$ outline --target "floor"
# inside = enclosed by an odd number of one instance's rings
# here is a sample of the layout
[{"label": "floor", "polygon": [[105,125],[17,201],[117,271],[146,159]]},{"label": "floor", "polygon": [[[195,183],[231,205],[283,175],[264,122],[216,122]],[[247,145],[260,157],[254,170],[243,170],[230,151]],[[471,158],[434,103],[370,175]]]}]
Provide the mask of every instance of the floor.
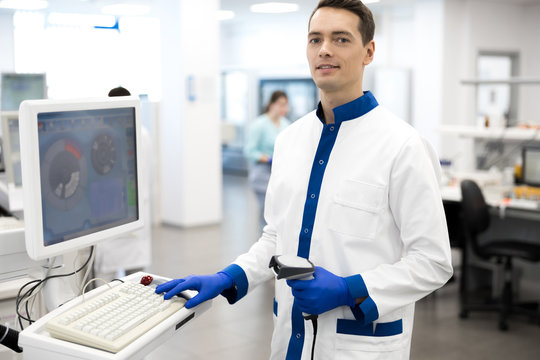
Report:
[{"label": "floor", "polygon": [[[510,360],[540,359],[540,326],[529,323],[524,319],[515,319],[510,322],[510,332],[500,332],[497,328],[497,316],[489,313],[472,313],[468,319],[462,320],[458,316],[457,282],[453,282],[417,303],[411,353],[411,360],[456,360],[471,359]],[[228,265],[238,255],[248,250],[250,246],[258,237],[259,228],[256,199],[247,186],[246,178],[242,176],[224,175],[224,221],[219,225],[186,229],[168,226],[155,227],[153,237],[153,264],[150,272],[170,277],[181,277],[191,274],[204,274],[213,273]],[[148,356],[148,360],[177,359],[203,360],[210,359],[243,359],[256,360],[269,358],[271,337],[273,325],[272,312],[273,284],[269,282],[260,286],[234,306],[229,305],[221,296],[215,299],[210,310],[194,321],[180,334]],[[536,283],[522,290],[522,295],[539,298]]]}]

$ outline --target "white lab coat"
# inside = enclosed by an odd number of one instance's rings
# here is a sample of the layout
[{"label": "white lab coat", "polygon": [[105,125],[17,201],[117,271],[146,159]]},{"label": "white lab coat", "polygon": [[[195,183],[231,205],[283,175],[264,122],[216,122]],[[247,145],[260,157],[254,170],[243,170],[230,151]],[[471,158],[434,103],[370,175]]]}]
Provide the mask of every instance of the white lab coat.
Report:
[{"label": "white lab coat", "polygon": [[140,211],[144,212],[143,217],[144,221],[143,228],[134,232],[115,238],[103,241],[96,246],[96,255],[94,267],[98,276],[117,276],[113,274],[121,270],[126,270],[144,268],[150,266],[152,253],[151,244],[151,224],[150,201],[150,178],[152,155],[152,142],[148,130],[141,126],[142,151],[138,153],[141,158],[141,175],[142,199],[140,199]]},{"label": "white lab coat", "polygon": [[[358,275],[350,284],[354,284],[354,298],[362,294],[355,290],[367,291],[369,298],[360,305],[365,315],[364,322],[356,320],[350,308],[343,306],[319,315],[315,359],[408,359],[414,318],[414,303],[444,284],[452,274],[449,241],[437,176],[439,169],[433,150],[411,126],[396,117],[383,107],[377,106],[365,115],[342,122],[324,171],[312,233],[309,258],[313,263],[343,277]],[[271,177],[267,194],[265,213],[267,224],[259,241],[233,262],[243,270],[234,274],[237,287],[244,275],[249,292],[258,284],[275,276],[267,266],[273,254],[297,254],[305,204],[310,195],[312,167],[322,166],[317,151],[324,125],[314,111],[294,123],[279,136],[276,143]],[[277,315],[275,319],[271,359],[285,359],[291,335],[291,311],[294,298],[286,281],[278,280],[275,286]],[[313,332],[311,322],[305,321],[305,334],[299,333],[298,338],[304,337],[301,359],[310,359]],[[379,323],[401,324],[402,331],[393,330],[385,334],[384,325],[377,327]],[[351,334],[365,328],[380,336]],[[240,288],[238,298],[245,294]]]}]

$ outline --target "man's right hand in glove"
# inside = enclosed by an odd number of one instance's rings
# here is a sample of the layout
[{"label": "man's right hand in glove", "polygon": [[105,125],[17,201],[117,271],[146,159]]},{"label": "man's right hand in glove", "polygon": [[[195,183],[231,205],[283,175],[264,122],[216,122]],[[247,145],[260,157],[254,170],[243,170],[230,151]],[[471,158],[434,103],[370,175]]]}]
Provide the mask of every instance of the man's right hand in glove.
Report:
[{"label": "man's right hand in glove", "polygon": [[185,290],[195,290],[199,292],[196,296],[186,302],[185,307],[188,309],[192,308],[207,300],[212,299],[220,294],[225,290],[235,286],[231,276],[224,272],[220,272],[210,275],[191,275],[182,279],[175,279],[159,285],[156,288],[155,293],[161,293],[166,292],[163,299],[167,300]]}]

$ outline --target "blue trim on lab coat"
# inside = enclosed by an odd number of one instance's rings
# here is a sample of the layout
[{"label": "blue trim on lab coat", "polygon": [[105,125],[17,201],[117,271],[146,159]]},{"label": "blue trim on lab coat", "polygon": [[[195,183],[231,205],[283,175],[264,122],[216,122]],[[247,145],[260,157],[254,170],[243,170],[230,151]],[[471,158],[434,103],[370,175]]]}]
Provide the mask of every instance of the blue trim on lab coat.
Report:
[{"label": "blue trim on lab coat", "polygon": [[[364,115],[379,105],[371,92],[367,91],[364,95],[350,102],[333,109],[334,117],[334,124],[325,124],[323,109],[320,101],[317,109],[316,114],[319,119],[323,124],[322,132],[312,165],[303,213],[302,225],[299,236],[299,243],[297,255],[305,258],[309,258],[311,239],[313,230],[320,191],[326,167],[341,125],[345,121],[355,119]],[[297,307],[294,302],[291,316],[292,330],[286,358],[288,360],[299,360],[301,356],[305,332],[304,321],[301,311]]]},{"label": "blue trim on lab coat", "polygon": [[376,320],[379,316],[377,307],[371,297],[367,297],[361,304],[354,306],[356,307],[351,307],[352,312],[356,320],[360,321],[364,324],[369,324]]},{"label": "blue trim on lab coat", "polygon": [[234,286],[230,288],[223,291],[221,295],[225,297],[229,303],[229,304],[233,304],[239,300],[247,294],[248,288],[248,282],[247,277],[243,269],[239,266],[235,264],[232,264],[221,271],[230,276],[233,280]]},{"label": "blue trim on lab coat", "polygon": [[[378,317],[378,310],[376,305],[370,297],[367,288],[361,275],[357,273],[357,275],[350,276],[344,278],[347,284],[351,295],[353,299],[362,298],[367,297],[361,304],[351,308],[356,319],[358,320],[362,319],[366,324],[375,321]],[[361,313],[360,315],[358,312],[359,310]]]},{"label": "blue trim on lab coat", "polygon": [[375,329],[373,323],[363,324],[361,321],[345,319],[337,319],[337,325],[336,332],[342,334],[364,336],[370,336],[381,337],[392,336],[400,334],[403,332],[403,323],[401,319],[391,322],[375,324]]}]

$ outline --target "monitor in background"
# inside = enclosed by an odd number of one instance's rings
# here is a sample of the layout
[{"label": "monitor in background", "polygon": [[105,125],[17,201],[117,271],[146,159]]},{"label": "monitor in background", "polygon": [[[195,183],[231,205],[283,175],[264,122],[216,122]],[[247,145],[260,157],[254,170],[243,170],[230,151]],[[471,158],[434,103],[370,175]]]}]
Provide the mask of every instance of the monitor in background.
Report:
[{"label": "monitor in background", "polygon": [[9,73],[2,73],[0,81],[1,83],[1,93],[0,110],[5,111],[18,111],[21,101],[33,99],[46,99],[47,97],[46,79],[45,74],[31,74]]},{"label": "monitor in background", "polygon": [[540,187],[540,147],[536,146],[525,146],[522,151],[523,175],[523,183],[530,186]]},{"label": "monitor in background", "polygon": [[38,260],[58,255],[95,244],[102,240],[109,239],[142,227],[141,213],[139,206],[141,197],[140,174],[140,159],[136,151],[141,148],[140,137],[139,100],[133,97],[61,101],[44,100],[24,101],[21,105],[19,116],[22,174],[24,197],[25,234],[27,251],[31,258]]}]

